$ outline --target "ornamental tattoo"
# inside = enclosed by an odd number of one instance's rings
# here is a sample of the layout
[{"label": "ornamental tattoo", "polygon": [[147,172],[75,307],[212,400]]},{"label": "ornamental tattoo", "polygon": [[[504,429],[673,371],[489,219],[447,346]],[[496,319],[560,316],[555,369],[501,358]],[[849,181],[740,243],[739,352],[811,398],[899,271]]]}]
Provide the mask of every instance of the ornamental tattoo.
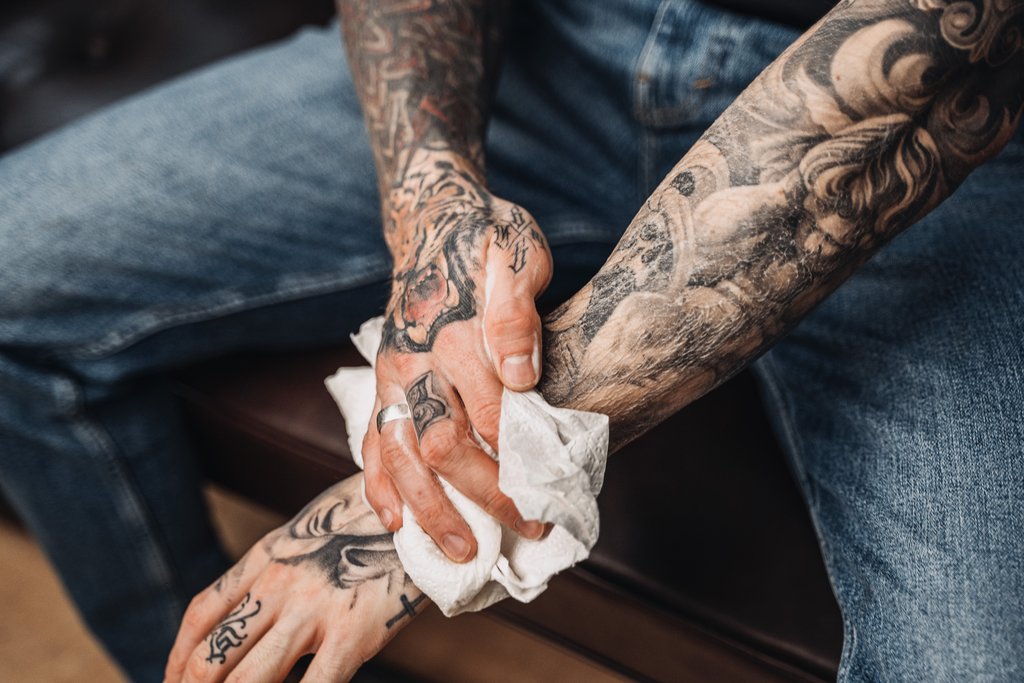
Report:
[{"label": "ornamental tattoo", "polygon": [[224,664],[229,650],[239,647],[247,639],[249,634],[245,633],[248,621],[259,614],[262,606],[260,601],[256,599],[250,607],[251,596],[248,592],[238,606],[221,622],[215,627],[208,637],[209,653],[206,658],[206,662]]},{"label": "ornamental tattoo", "polygon": [[545,320],[545,372],[539,389],[552,403],[612,414],[612,443],[617,448],[728,378],[764,351],[879,248],[950,195],[972,169],[997,153],[1014,134],[1024,105],[1024,4],[1019,0],[846,0],[786,51],[721,115],[645,203],[602,270],[583,290]]},{"label": "ornamental tattoo", "polygon": [[389,304],[381,349],[413,354],[431,351],[439,333],[445,326],[474,318],[480,307],[478,283],[489,245],[506,254],[507,267],[517,275],[527,268],[537,251],[547,251],[546,243],[532,218],[519,208],[495,199],[484,186],[483,155],[484,132],[501,46],[501,30],[509,2],[502,0],[338,0],[344,40],[374,152],[383,207],[384,234],[395,261],[393,296]]},{"label": "ornamental tattoo", "polygon": [[435,377],[433,372],[428,372],[416,380],[407,391],[407,400],[412,412],[413,420],[417,435],[421,437],[427,428],[436,421],[446,418],[450,414],[446,402],[437,390]]},{"label": "ornamental tattoo", "polygon": [[450,149],[482,169],[484,128],[500,49],[500,30],[506,10],[505,1],[464,0],[339,0],[338,5],[349,62],[363,108],[383,188],[402,182],[416,150],[425,148]]},{"label": "ornamental tattoo", "polygon": [[336,485],[308,504],[285,528],[280,530],[269,540],[268,551],[276,563],[307,567],[318,572],[334,587],[350,594],[349,608],[355,605],[363,588],[372,584],[382,585],[386,593],[402,605],[419,592],[405,573],[395,549],[391,533],[383,533],[375,514],[362,500],[360,478],[354,477]]}]

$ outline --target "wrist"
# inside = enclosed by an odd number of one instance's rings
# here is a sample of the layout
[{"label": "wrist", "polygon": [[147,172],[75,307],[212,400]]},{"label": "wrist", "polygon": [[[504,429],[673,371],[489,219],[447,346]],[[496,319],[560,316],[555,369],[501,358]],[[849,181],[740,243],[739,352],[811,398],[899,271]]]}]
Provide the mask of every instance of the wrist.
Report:
[{"label": "wrist", "polygon": [[481,209],[491,204],[491,196],[486,184],[482,167],[471,159],[450,150],[418,149],[407,167],[403,179],[382,191],[382,211],[386,239],[396,265],[400,265],[416,248],[432,236],[445,231],[454,215],[466,213],[467,208]]},{"label": "wrist", "polygon": [[436,195],[435,189],[436,185],[454,177],[460,178],[481,188],[486,188],[486,180],[482,160],[476,160],[449,148],[436,149],[421,148],[414,151],[400,177],[396,177],[393,182],[382,195],[384,202],[392,207],[406,206],[415,207],[420,206]]}]

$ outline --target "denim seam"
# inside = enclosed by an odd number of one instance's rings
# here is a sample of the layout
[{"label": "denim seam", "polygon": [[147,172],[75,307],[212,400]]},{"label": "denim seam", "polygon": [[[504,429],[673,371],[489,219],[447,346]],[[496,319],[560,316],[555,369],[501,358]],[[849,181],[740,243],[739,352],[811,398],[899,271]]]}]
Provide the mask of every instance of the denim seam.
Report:
[{"label": "denim seam", "polygon": [[[308,281],[298,285],[253,296],[240,296],[208,306],[177,312],[163,317],[143,312],[138,314],[135,321],[118,330],[108,333],[105,338],[59,351],[57,355],[72,359],[93,360],[112,354],[152,334],[181,325],[229,315],[304,297],[321,295],[386,280],[390,275],[390,265],[381,262],[348,276]],[[558,238],[549,239],[550,244],[558,246],[580,238],[587,238],[604,242],[617,237],[586,222],[576,221],[559,230]],[[210,295],[214,297],[223,294],[223,289]]]},{"label": "denim seam", "polygon": [[158,541],[151,515],[122,463],[112,439],[105,428],[85,414],[81,391],[73,380],[58,377],[54,382],[54,392],[57,404],[66,414],[72,430],[84,447],[105,462],[108,473],[117,480],[117,489],[121,495],[119,501],[113,501],[116,513],[132,529],[143,529],[134,540],[134,544],[143,546],[142,550],[149,561],[144,569],[150,581],[173,599],[168,606],[168,623],[175,623],[184,609],[174,590],[176,573],[168,559],[168,554]]},{"label": "denim seam", "polygon": [[829,580],[833,593],[839,603],[844,632],[843,644],[839,668],[837,672],[837,681],[846,680],[856,650],[857,634],[854,624],[848,617],[839,598],[839,592],[834,579],[835,565],[829,543],[822,532],[818,520],[818,516],[820,512],[817,498],[810,489],[808,478],[801,459],[797,454],[804,452],[803,444],[798,432],[795,428],[790,404],[781,388],[781,382],[773,360],[769,354],[762,357],[757,364],[762,382],[775,401],[780,431],[779,437],[792,455],[789,460],[808,505],[813,528],[821,549]]},{"label": "denim seam", "polygon": [[[390,273],[390,267],[375,264],[374,268],[368,268],[349,276],[310,281],[298,285],[253,296],[238,296],[229,301],[163,316],[146,313],[136,315],[137,320],[123,328],[109,333],[104,339],[57,352],[59,355],[74,359],[92,360],[100,358],[120,350],[152,334],[181,325],[198,322],[208,319],[225,316],[280,303],[300,297],[324,295],[341,289],[361,286],[386,279]],[[225,290],[220,290],[214,295],[222,295]]]},{"label": "denim seam", "polygon": [[[653,75],[656,69],[645,69],[649,66],[659,66],[653,57],[660,34],[671,4],[663,1],[659,7],[642,49],[639,54],[633,72],[633,116],[639,123],[645,123],[648,119],[647,112],[654,109],[651,93]],[[653,65],[648,63],[654,61]]]}]

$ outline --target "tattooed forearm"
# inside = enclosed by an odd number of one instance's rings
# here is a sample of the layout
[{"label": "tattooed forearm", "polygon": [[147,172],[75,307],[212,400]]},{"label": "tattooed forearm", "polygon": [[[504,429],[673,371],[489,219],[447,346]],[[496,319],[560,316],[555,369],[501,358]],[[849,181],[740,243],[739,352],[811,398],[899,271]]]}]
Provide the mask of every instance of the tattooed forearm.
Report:
[{"label": "tattooed forearm", "polygon": [[505,3],[480,0],[338,0],[347,53],[365,115],[383,191],[403,181],[416,149],[448,150],[482,168],[484,129],[500,44],[500,25]]},{"label": "tattooed forearm", "polygon": [[537,252],[547,252],[546,242],[530,216],[517,208],[512,213],[503,201],[499,206],[484,185],[483,144],[491,93],[494,87],[507,0],[338,0],[347,52],[375,154],[383,210],[384,234],[395,261],[394,286],[382,348],[409,353],[430,352],[439,330],[449,324],[470,319],[478,314],[478,295],[474,280],[482,269],[481,259],[489,242],[508,253],[508,266],[517,275]]},{"label": "tattooed forearm", "polygon": [[610,413],[613,445],[620,446],[726,379],[764,351],[880,247],[947,197],[972,169],[997,153],[1015,132],[1024,103],[1024,11],[1021,0],[847,0],[786,51],[730,106],[662,183],[635,218],[608,262],[590,284],[546,320],[544,395],[554,403]]}]

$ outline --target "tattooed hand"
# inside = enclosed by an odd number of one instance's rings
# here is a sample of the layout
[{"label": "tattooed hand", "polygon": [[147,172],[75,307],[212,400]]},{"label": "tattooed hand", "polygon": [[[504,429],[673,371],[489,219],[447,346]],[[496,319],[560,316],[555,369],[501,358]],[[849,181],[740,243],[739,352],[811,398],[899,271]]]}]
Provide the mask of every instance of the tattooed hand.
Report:
[{"label": "tattooed hand", "polygon": [[[379,397],[363,451],[368,499],[389,530],[401,527],[404,499],[422,526],[452,560],[465,561],[475,556],[475,539],[437,483],[435,471],[501,521],[529,537],[540,536],[541,524],[524,524],[511,501],[497,490],[497,465],[474,445],[472,429],[496,447],[501,387],[522,391],[534,387],[540,376],[540,321],[533,303],[551,278],[551,258],[544,238],[528,211],[490,195],[484,184],[484,133],[507,3],[502,0],[422,0],[398,3],[375,0],[338,0],[345,44],[375,157],[386,239],[395,260],[394,286],[377,367]],[[374,421],[381,407],[408,403],[413,419],[385,424],[379,435]]]},{"label": "tattooed hand", "polygon": [[165,680],[170,683],[223,681],[230,675],[233,680],[282,681],[302,654],[317,653],[303,681],[348,681],[361,663],[373,655],[426,604],[427,598],[413,585],[400,564],[390,536],[361,498],[361,475],[357,475],[325,491],[288,524],[270,533],[214,584],[195,597],[185,615],[167,665]]},{"label": "tattooed hand", "polygon": [[[402,501],[407,503],[418,521],[452,560],[465,561],[475,555],[475,540],[435,479],[435,471],[503,523],[534,539],[544,531],[541,524],[524,522],[512,502],[497,489],[497,464],[475,445],[472,429],[496,449],[502,384],[516,390],[532,388],[540,375],[540,321],[534,302],[551,278],[551,259],[545,240],[531,216],[523,208],[491,196],[471,169],[455,165],[447,157],[424,152],[413,157],[406,183],[391,192],[390,217],[403,241],[397,245],[394,285],[376,366],[378,398],[363,450],[367,481],[367,497],[388,529],[401,527]],[[376,416],[382,406],[408,404],[413,419],[385,423],[378,434]]]}]

